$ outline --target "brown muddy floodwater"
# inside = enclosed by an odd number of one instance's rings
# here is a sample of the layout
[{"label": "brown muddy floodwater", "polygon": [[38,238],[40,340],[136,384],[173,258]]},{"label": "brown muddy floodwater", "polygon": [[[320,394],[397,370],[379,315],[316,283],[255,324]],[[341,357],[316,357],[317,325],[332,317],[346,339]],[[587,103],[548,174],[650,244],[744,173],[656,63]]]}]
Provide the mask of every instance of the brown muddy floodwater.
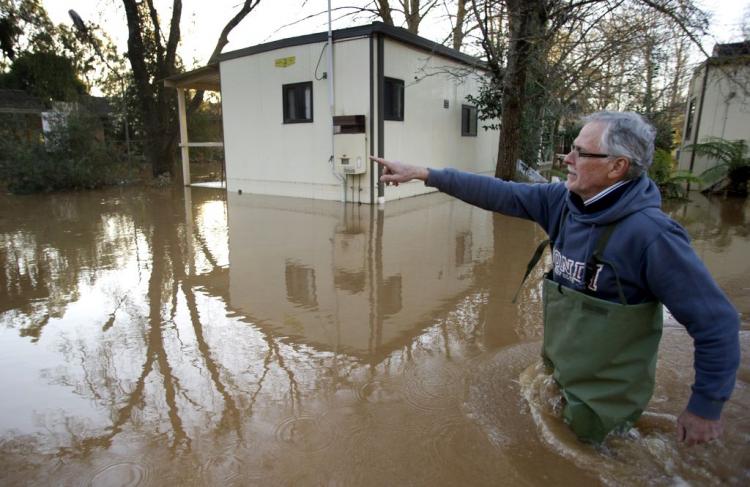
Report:
[{"label": "brown muddy floodwater", "polygon": [[673,423],[687,401],[692,375],[692,342],[680,325],[668,320],[661,346],[655,397],[636,428],[596,449],[576,441],[554,412],[559,395],[538,365],[542,331],[539,276],[523,288],[518,305],[510,303],[531,253],[544,234],[531,223],[494,215],[438,194],[389,203],[382,209],[317,201],[228,194],[218,189],[130,189],[0,198],[0,485],[126,486],[259,485],[390,486],[413,485],[748,485],[750,481],[750,214],[748,202],[696,197],[694,202],[669,204],[667,210],[687,227],[701,256],[742,314],[742,363],[734,396],[725,409],[726,431],[722,441],[689,449],[675,444]]}]

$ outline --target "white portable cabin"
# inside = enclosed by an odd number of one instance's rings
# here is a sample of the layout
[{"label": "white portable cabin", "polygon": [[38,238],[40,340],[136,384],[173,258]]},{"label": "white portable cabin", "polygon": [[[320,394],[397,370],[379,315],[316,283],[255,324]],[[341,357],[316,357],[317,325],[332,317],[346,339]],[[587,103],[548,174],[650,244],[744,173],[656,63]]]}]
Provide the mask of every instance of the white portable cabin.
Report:
[{"label": "white portable cabin", "polygon": [[[714,159],[698,155],[689,148],[690,144],[704,142],[707,137],[716,137],[728,140],[743,140],[750,145],[750,93],[747,82],[750,77],[750,41],[736,43],[715,45],[711,56],[695,69],[690,83],[683,130],[683,138],[678,158],[679,169],[692,171],[694,175],[699,175],[706,170],[715,166],[719,162]],[[693,185],[691,189],[701,189],[701,185]]]},{"label": "white portable cabin", "polygon": [[[281,40],[221,54],[219,61],[226,168],[226,183],[228,191],[368,203],[411,196],[431,191],[420,182],[385,187],[378,179],[379,167],[368,159],[369,154],[432,167],[453,167],[474,172],[491,172],[495,167],[498,139],[497,131],[483,129],[477,119],[477,109],[466,101],[467,94],[476,95],[486,71],[477,59],[410,33],[405,30],[376,22],[370,25],[333,31],[330,51],[326,32]],[[329,79],[328,54],[332,55],[333,77]]]}]

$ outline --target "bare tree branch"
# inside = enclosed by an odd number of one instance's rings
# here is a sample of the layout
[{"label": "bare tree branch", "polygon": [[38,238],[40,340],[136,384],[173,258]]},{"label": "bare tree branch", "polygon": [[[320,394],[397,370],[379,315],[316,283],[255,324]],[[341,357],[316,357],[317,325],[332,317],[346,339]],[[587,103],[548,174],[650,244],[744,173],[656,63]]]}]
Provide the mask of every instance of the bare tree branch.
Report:
[{"label": "bare tree branch", "polygon": [[208,61],[208,64],[212,64],[216,61],[222,50],[228,43],[228,37],[230,32],[260,3],[260,0],[245,0],[245,1],[241,9],[235,15],[225,26],[222,31],[215,47]]}]

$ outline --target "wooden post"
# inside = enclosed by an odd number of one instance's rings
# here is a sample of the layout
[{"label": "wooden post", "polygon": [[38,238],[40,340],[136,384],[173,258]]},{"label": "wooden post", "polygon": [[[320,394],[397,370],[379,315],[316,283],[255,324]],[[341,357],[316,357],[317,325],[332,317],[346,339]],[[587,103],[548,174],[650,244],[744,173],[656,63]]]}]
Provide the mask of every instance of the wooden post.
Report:
[{"label": "wooden post", "polygon": [[190,186],[190,180],[188,136],[185,101],[185,89],[177,87],[179,125],[180,129],[180,142],[182,166],[183,182],[185,186]]}]

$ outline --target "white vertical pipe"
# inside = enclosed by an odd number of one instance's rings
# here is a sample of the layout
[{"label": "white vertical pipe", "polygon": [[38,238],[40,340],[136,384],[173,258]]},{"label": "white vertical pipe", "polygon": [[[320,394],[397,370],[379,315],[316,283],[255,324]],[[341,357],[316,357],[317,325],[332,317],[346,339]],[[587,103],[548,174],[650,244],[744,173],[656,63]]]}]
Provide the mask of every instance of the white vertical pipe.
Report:
[{"label": "white vertical pipe", "polygon": [[[335,113],[335,100],[334,85],[333,62],[333,47],[332,24],[331,0],[328,0],[328,35],[327,58],[327,75],[329,91],[329,105],[331,121],[331,163],[335,168],[335,135],[333,121],[333,117]],[[346,203],[346,189],[347,179],[345,175],[342,179],[342,201]]]},{"label": "white vertical pipe", "polygon": [[[331,1],[328,0],[328,55],[327,59],[328,69],[329,95],[329,100],[331,115],[333,118],[335,102],[333,77],[333,45],[332,30],[331,7]],[[332,126],[332,134],[333,132],[333,124]]]}]

